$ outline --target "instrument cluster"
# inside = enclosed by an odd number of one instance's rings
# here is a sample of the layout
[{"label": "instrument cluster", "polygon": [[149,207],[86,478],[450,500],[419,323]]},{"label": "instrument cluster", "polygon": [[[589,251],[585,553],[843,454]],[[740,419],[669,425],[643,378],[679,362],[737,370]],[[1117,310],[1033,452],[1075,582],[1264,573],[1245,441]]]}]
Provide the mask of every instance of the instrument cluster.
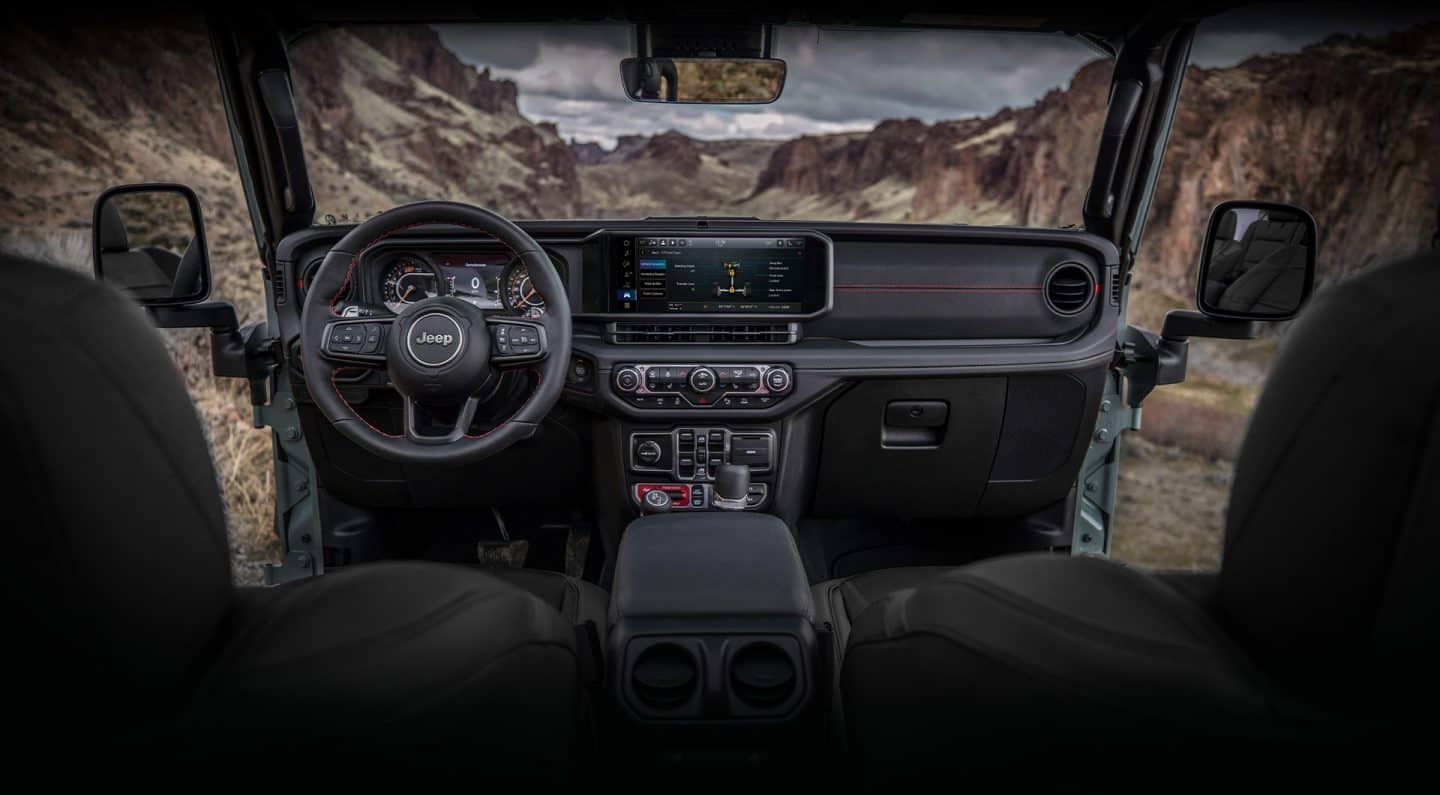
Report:
[{"label": "instrument cluster", "polygon": [[[532,319],[539,318],[546,310],[546,302],[533,284],[525,264],[502,251],[466,250],[448,250],[422,253],[409,251],[386,254],[378,260],[376,289],[379,299],[390,311],[398,313],[408,305],[433,296],[453,295],[482,309],[499,311]],[[563,264],[553,259],[563,281],[566,276]]]}]

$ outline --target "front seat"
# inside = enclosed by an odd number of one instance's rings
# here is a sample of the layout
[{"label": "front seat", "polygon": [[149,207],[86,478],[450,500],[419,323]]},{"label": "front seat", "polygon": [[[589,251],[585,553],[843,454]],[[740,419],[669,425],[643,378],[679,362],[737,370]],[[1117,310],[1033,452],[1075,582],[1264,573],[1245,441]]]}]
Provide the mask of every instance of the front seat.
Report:
[{"label": "front seat", "polygon": [[881,771],[900,764],[944,763],[986,748],[992,760],[1058,742],[1078,753],[1163,744],[1191,750],[1211,742],[1269,748],[1320,739],[1347,741],[1391,738],[1406,716],[1430,718],[1437,703],[1434,669],[1440,630],[1440,585],[1434,578],[1440,547],[1440,329],[1433,310],[1440,297],[1440,256],[1426,255],[1374,270],[1322,292],[1286,336],[1247,430],[1230,494],[1222,569],[1217,578],[1164,578],[1100,558],[1034,554],[993,559],[948,571],[898,570],[885,574],[890,593],[870,588],[862,605],[842,582],[822,585],[832,607],[853,604],[840,683],[850,740]]},{"label": "front seat", "polygon": [[[338,745],[352,753],[373,746],[405,745],[427,751],[461,745],[543,762],[566,760],[582,742],[584,684],[574,621],[526,590],[470,568],[426,563],[376,563],[275,588],[233,588],[223,508],[205,438],[176,367],[141,310],[115,290],[77,274],[4,256],[0,263],[11,287],[0,325],[6,340],[0,359],[0,426],[11,467],[2,490],[9,510],[6,585],[8,715],[37,744],[94,751],[135,744],[232,749],[218,738],[240,736],[272,748],[303,747],[311,753]],[[526,583],[564,604],[563,588]]]}]

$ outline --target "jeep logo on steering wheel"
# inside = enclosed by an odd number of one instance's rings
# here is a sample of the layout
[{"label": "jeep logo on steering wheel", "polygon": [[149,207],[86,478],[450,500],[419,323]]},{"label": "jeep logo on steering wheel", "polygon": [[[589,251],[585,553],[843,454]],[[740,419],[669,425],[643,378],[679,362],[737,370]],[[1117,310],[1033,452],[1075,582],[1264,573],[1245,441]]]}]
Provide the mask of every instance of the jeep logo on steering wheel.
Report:
[{"label": "jeep logo on steering wheel", "polygon": [[463,332],[458,322],[446,313],[432,312],[419,317],[412,325],[406,340],[408,353],[419,364],[429,367],[440,367],[448,364],[460,354],[464,339]]}]

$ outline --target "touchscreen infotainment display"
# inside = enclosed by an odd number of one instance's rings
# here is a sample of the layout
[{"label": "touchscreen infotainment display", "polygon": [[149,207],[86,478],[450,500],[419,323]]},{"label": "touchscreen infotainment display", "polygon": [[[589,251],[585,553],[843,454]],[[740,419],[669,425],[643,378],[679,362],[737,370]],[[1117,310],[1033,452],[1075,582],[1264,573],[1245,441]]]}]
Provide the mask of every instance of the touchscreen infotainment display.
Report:
[{"label": "touchscreen infotainment display", "polygon": [[611,312],[642,314],[804,314],[817,311],[824,306],[825,279],[823,241],[808,236],[766,237],[731,237],[705,236],[667,237],[636,235],[615,240],[610,302]]}]

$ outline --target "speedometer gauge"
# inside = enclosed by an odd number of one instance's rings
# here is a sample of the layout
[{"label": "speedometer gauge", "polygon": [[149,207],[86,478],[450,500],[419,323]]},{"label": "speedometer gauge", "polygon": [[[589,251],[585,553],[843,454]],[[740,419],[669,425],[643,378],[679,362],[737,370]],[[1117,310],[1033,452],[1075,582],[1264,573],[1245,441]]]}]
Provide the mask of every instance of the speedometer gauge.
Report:
[{"label": "speedometer gauge", "polygon": [[396,260],[385,272],[382,282],[382,294],[385,305],[393,312],[399,313],[406,305],[415,303],[432,296],[444,294],[443,287],[435,271],[427,264],[417,258],[403,257]]},{"label": "speedometer gauge", "polygon": [[524,317],[537,318],[543,315],[546,309],[546,303],[531,280],[527,267],[522,263],[516,262],[504,276],[504,299],[508,308]]}]

